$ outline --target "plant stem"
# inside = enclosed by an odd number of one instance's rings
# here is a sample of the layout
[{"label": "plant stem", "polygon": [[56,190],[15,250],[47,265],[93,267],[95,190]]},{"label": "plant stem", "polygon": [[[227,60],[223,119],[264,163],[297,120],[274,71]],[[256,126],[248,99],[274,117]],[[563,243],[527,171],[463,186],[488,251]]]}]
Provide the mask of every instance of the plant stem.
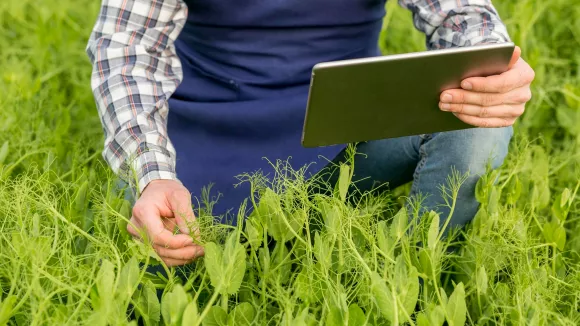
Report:
[{"label": "plant stem", "polygon": [[211,298],[210,299],[206,305],[202,313],[195,323],[194,326],[199,326],[204,318],[205,318],[211,308],[217,299],[220,294],[221,289],[219,288],[215,288]]}]

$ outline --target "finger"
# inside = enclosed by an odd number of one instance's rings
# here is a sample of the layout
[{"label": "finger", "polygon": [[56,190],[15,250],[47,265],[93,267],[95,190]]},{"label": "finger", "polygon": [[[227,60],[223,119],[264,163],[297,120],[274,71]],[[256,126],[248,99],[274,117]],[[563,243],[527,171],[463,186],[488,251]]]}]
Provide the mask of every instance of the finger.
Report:
[{"label": "finger", "polygon": [[189,192],[185,190],[181,191],[174,191],[168,198],[170,207],[172,211],[176,222],[179,227],[181,233],[185,234],[189,234],[190,232],[188,224],[193,223],[195,220],[191,202],[191,196]]},{"label": "finger", "polygon": [[512,68],[514,66],[521,56],[521,49],[519,46],[515,46],[513,54],[509,64],[508,65],[508,70]]},{"label": "finger", "polygon": [[133,237],[141,239],[140,238],[142,237],[141,233],[145,231],[140,229],[142,228],[142,227],[138,220],[134,217],[131,217],[131,218],[127,226],[127,230]]},{"label": "finger", "polygon": [[458,104],[440,103],[439,105],[441,110],[456,113],[484,118],[513,118],[521,116],[524,112],[525,106],[523,105],[501,105],[488,107],[468,104]]},{"label": "finger", "polygon": [[190,263],[194,261],[192,260],[181,260],[169,258],[161,257],[161,258],[165,264],[169,267],[182,266]]},{"label": "finger", "polygon": [[168,218],[162,217],[161,219],[163,224],[164,224],[165,229],[175,234],[178,227],[175,219],[173,218]]},{"label": "finger", "polygon": [[158,210],[155,206],[141,205],[136,205],[133,209],[133,216],[140,221],[151,241],[155,244],[174,249],[178,249],[193,243],[193,239],[189,235],[183,234],[179,234],[175,235],[171,232],[165,229]]},{"label": "finger", "polygon": [[520,87],[522,88],[515,89],[504,94],[492,93],[486,93],[467,91],[460,89],[453,89],[443,92],[440,97],[440,101],[443,103],[470,104],[481,106],[494,106],[504,104],[520,104],[528,102],[531,98],[533,96],[529,87]]},{"label": "finger", "polygon": [[178,249],[169,249],[162,246],[157,245],[153,245],[153,247],[159,256],[163,258],[168,258],[180,260],[192,260],[204,256],[204,251],[203,247],[199,246],[188,246]]},{"label": "finger", "polygon": [[524,61],[519,61],[513,68],[501,74],[487,77],[474,77],[466,79],[461,83],[461,87],[466,90],[471,90],[476,92],[493,93],[506,93],[512,90],[523,86],[530,83],[534,79],[533,71]]},{"label": "finger", "polygon": [[513,125],[516,119],[517,118],[484,118],[456,113],[454,113],[460,120],[468,124],[479,127],[488,128],[503,127],[507,127]]}]

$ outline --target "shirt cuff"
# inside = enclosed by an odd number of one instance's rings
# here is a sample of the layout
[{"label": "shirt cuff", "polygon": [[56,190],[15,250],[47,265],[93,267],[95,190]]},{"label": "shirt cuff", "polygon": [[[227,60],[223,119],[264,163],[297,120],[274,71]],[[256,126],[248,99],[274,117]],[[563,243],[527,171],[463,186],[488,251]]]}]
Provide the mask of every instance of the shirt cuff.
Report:
[{"label": "shirt cuff", "polygon": [[137,187],[139,196],[149,183],[154,180],[174,180],[179,182],[176,175],[175,166],[175,159],[169,155],[159,150],[150,149],[139,154],[132,162],[131,167],[131,171],[133,171],[132,184]]}]

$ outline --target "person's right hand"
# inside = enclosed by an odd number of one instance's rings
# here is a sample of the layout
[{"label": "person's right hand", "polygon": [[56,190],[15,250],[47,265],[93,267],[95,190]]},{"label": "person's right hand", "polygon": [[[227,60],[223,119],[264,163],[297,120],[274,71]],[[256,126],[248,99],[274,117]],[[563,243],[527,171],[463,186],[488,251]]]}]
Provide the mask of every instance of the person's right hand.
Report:
[{"label": "person's right hand", "polygon": [[[157,253],[167,266],[174,266],[187,264],[204,254],[204,248],[193,243],[188,224],[196,220],[192,209],[190,192],[176,180],[154,180],[147,185],[139,198],[134,205],[132,217],[127,228],[129,233],[137,238],[141,238],[140,231],[145,232]],[[179,234],[173,231],[179,228]],[[194,236],[199,236],[198,232],[194,232]]]}]

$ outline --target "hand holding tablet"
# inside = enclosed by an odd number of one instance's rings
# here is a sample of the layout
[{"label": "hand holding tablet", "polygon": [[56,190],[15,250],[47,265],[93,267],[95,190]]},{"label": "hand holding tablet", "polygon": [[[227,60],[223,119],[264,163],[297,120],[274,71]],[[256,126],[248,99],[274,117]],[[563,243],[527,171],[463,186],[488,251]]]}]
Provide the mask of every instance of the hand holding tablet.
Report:
[{"label": "hand holding tablet", "polygon": [[533,70],[520,57],[520,50],[511,43],[502,43],[388,56],[330,62],[314,66],[302,139],[303,146],[312,147],[413,135],[469,128],[476,126],[491,127],[510,125],[521,113],[530,96],[529,85],[533,77]]}]

